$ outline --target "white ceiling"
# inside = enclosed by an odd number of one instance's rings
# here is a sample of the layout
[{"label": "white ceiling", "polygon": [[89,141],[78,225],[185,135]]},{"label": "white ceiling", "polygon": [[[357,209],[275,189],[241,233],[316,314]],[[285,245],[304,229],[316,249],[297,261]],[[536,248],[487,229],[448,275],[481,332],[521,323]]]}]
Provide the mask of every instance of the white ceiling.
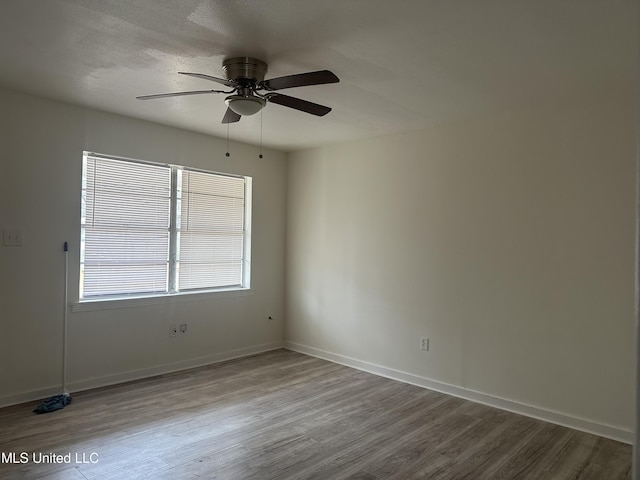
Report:
[{"label": "white ceiling", "polygon": [[[582,102],[627,91],[633,94],[637,78],[638,6],[634,0],[164,0],[0,0],[0,86],[94,108],[224,137],[228,128],[220,122],[226,108],[223,95],[200,95],[137,102],[134,96],[185,90],[215,89],[221,86],[201,79],[177,75],[180,70],[225,77],[220,66],[225,57],[246,55],[262,59],[269,64],[268,78],[322,69],[334,71],[341,83],[297,88],[282,92],[334,108],[326,117],[316,117],[274,104],[267,105],[263,113],[264,145],[288,150],[427,127],[438,123],[461,120],[507,109],[519,109],[564,102]],[[260,141],[260,114],[230,125],[230,138],[255,144]]]}]

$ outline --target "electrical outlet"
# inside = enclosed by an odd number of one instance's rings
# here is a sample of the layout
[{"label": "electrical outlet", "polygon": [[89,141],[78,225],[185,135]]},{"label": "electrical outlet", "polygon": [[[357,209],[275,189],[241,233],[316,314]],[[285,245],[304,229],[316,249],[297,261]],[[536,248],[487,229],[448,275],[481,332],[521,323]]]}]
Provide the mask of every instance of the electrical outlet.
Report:
[{"label": "electrical outlet", "polygon": [[425,351],[429,351],[429,338],[424,337],[420,337],[420,342],[419,347],[420,349]]},{"label": "electrical outlet", "polygon": [[178,331],[178,327],[175,325],[171,325],[170,328],[170,336],[172,337],[177,335]]}]

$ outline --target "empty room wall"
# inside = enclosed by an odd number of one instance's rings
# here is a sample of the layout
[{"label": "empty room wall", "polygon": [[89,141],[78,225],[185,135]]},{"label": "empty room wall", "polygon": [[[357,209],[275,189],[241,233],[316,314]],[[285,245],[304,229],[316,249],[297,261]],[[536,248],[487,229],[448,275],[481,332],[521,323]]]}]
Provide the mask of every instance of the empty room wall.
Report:
[{"label": "empty room wall", "polygon": [[[1,162],[0,171],[0,228],[18,228],[23,231],[24,243],[21,247],[0,247],[0,311],[2,331],[0,338],[0,406],[56,393],[60,383],[62,337],[64,242],[69,241],[69,292],[72,303],[77,301],[78,293],[82,150],[151,161],[182,164],[208,170],[253,176],[253,198],[252,291],[244,296],[202,294],[172,299],[166,302],[109,309],[78,310],[75,305],[69,313],[68,379],[72,390],[116,382],[182,368],[281,346],[282,342],[284,299],[285,184],[286,162],[284,153],[266,150],[264,159],[258,160],[258,147],[239,144],[231,144],[232,157],[225,158],[225,140],[83,108],[76,107],[0,89]],[[188,332],[169,339],[169,325],[188,323]]]},{"label": "empty room wall", "polygon": [[[286,344],[294,349],[513,410],[628,441],[632,439],[634,383],[634,226],[635,124],[634,101],[626,101],[547,107],[505,113],[439,126],[431,129],[291,153],[288,168]],[[429,351],[419,350],[419,338],[430,338]]]}]

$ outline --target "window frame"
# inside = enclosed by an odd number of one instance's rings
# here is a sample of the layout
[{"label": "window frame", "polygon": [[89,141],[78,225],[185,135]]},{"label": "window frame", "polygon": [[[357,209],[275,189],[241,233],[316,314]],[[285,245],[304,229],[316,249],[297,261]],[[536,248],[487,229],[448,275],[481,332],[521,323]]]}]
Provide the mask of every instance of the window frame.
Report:
[{"label": "window frame", "polygon": [[[72,307],[72,311],[79,311],[106,308],[119,308],[132,305],[172,303],[207,298],[212,295],[231,296],[251,294],[251,265],[252,185],[252,177],[246,175],[214,171],[171,163],[163,163],[104,154],[91,151],[83,151],[81,180],[82,184],[81,194],[80,237],[78,272],[78,300]],[[86,196],[86,175],[87,161],[89,157],[160,167],[169,169],[171,178],[169,225],[169,245],[167,273],[168,279],[166,292],[133,293],[96,295],[81,298],[85,247],[84,241]],[[242,179],[244,184],[244,202],[241,276],[240,285],[178,290],[176,279],[176,272],[179,261],[179,241],[180,229],[178,211],[180,207],[178,193],[181,187],[178,183],[179,171],[188,171],[238,179]]]}]

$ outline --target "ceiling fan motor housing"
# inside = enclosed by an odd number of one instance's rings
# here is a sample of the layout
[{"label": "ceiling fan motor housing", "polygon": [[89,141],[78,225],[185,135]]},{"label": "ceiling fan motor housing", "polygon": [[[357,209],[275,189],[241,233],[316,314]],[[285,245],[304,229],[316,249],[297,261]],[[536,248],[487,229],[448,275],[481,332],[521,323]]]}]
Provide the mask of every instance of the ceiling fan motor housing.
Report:
[{"label": "ceiling fan motor housing", "polygon": [[250,57],[234,57],[223,60],[223,69],[228,80],[237,80],[239,84],[245,83],[241,80],[248,80],[252,83],[255,84],[263,81],[267,71],[267,64],[261,60]]},{"label": "ceiling fan motor housing", "polygon": [[232,95],[226,98],[225,101],[229,108],[238,115],[244,116],[253,115],[262,109],[266,102],[264,99],[254,95],[254,90],[258,83],[264,80],[267,70],[267,64],[261,60],[250,57],[233,57],[223,61],[223,69],[228,79],[237,82],[238,86],[237,95]]}]

